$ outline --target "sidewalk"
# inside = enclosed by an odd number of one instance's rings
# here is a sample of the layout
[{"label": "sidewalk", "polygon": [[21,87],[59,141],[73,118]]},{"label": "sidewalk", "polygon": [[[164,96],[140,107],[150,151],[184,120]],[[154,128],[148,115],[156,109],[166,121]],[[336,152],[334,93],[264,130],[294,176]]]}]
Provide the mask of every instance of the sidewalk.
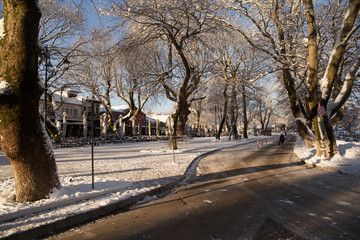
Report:
[{"label": "sidewalk", "polygon": [[[100,146],[95,148],[95,166],[100,166],[101,171],[97,169],[95,177],[95,189],[91,190],[91,180],[90,169],[78,166],[89,161],[88,157],[89,147],[57,149],[55,151],[59,172],[59,176],[63,185],[62,189],[54,193],[49,200],[44,200],[33,203],[19,204],[10,201],[11,195],[2,203],[3,207],[0,211],[0,239],[32,239],[99,218],[113,212],[126,210],[130,206],[140,201],[149,201],[155,198],[157,194],[161,193],[190,178],[191,174],[196,174],[196,168],[198,163],[203,156],[222,149],[253,141],[256,148],[256,139],[249,139],[245,141],[230,141],[226,140],[216,141],[211,138],[202,138],[194,139],[179,144],[180,149],[174,152],[167,150],[167,142],[137,143],[132,143]],[[1,176],[0,185],[9,184],[14,178]],[[0,154],[0,169],[3,175],[9,165],[5,164]]]}]

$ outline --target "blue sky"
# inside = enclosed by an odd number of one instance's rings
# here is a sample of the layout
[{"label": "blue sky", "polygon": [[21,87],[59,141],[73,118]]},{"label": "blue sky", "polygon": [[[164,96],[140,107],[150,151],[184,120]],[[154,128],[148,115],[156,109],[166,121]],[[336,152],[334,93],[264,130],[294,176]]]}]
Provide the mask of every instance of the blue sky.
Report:
[{"label": "blue sky", "polygon": [[[98,25],[100,21],[100,17],[99,16],[95,11],[93,4],[99,6],[99,0],[91,0],[93,1],[88,0],[83,2],[84,4],[85,9],[89,28],[94,27]],[[174,104],[165,97],[164,97],[158,101],[162,104],[160,105],[149,101],[145,107],[145,110],[150,110],[150,108],[152,112],[166,112],[172,110]],[[116,97],[115,96],[112,100],[112,105],[115,106],[121,105],[125,105],[125,101],[124,103],[120,98]],[[2,12],[3,8],[3,4],[1,0],[0,5],[0,11]]]}]

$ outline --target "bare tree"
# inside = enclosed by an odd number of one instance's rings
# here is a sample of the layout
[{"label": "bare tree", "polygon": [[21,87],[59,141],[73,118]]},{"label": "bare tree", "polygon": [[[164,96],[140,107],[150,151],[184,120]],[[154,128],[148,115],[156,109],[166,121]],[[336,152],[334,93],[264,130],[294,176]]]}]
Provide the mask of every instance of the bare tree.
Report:
[{"label": "bare tree", "polygon": [[83,54],[73,60],[76,61],[76,68],[72,69],[69,74],[71,75],[73,80],[83,89],[90,93],[99,100],[104,107],[107,117],[107,124],[111,133],[114,131],[114,121],[111,108],[111,99],[116,81],[119,76],[119,58],[114,48],[115,42],[111,35],[104,32],[94,31],[90,37],[92,40],[88,44],[81,47]]},{"label": "bare tree", "polygon": [[84,25],[86,20],[84,16],[84,11],[77,5],[72,1],[43,0],[39,0],[39,5],[42,12],[42,17],[40,22],[39,37],[39,43],[42,45],[57,46],[70,44],[69,40],[78,35],[84,30]]},{"label": "bare tree", "polygon": [[0,115],[0,127],[1,145],[3,151],[10,161],[14,174],[16,201],[21,202],[34,201],[47,197],[54,188],[59,188],[60,184],[58,179],[55,160],[50,139],[46,133],[44,125],[40,119],[39,108],[39,101],[42,91],[39,83],[38,72],[38,55],[39,51],[38,40],[38,32],[41,13],[36,0],[3,0],[4,14],[4,26],[5,34],[0,41]]},{"label": "bare tree", "polygon": [[114,92],[125,102],[126,102],[129,108],[129,113],[123,119],[123,121],[135,119],[142,110],[150,98],[154,100],[160,95],[158,78],[157,74],[154,74],[154,69],[157,69],[158,57],[157,53],[153,49],[154,45],[150,44],[128,46],[130,45],[123,43],[118,51],[119,59],[119,75],[116,79],[114,87]]},{"label": "bare tree", "polygon": [[194,116],[194,120],[195,124],[194,129],[195,127],[195,132],[193,132],[193,134],[198,135],[200,132],[200,125],[202,113],[205,111],[205,96],[210,93],[208,87],[208,81],[203,81],[195,93],[192,94],[195,95],[191,98],[196,99],[198,100],[194,101],[193,101],[189,109],[193,114]]},{"label": "bare tree", "polygon": [[[282,71],[282,81],[287,91],[291,108],[300,134],[304,139],[307,146],[313,146],[312,122],[314,122],[317,152],[320,156],[320,133],[317,122],[317,108],[322,105],[326,110],[327,114],[323,117],[326,152],[327,157],[333,156],[337,151],[336,141],[330,119],[335,117],[351,93],[357,71],[360,65],[360,51],[356,44],[358,37],[359,22],[358,15],[360,4],[358,0],[351,0],[344,4],[319,1],[315,7],[311,0],[301,1],[230,1],[222,0],[223,6],[229,10],[237,12],[247,19],[254,31],[252,35],[246,34],[242,28],[231,24],[233,28],[240,32],[251,45],[264,52],[274,59]],[[341,91],[333,91],[335,86]],[[334,10],[336,15],[331,15]]]},{"label": "bare tree", "polygon": [[[54,102],[53,93],[57,92],[61,92],[67,89],[76,87],[75,83],[70,83],[67,79],[65,73],[67,69],[65,68],[64,63],[65,62],[69,63],[69,59],[72,56],[77,54],[76,50],[84,43],[83,38],[79,37],[84,33],[85,20],[84,13],[80,5],[71,0],[66,1],[46,0],[39,0],[39,6],[42,12],[42,17],[40,20],[39,30],[40,58],[39,64],[40,76],[42,78],[47,91],[47,98],[48,108],[50,105],[55,113],[55,119],[60,122],[61,116],[56,114],[58,109],[62,105]],[[58,129],[54,127],[50,119],[46,119],[46,127],[48,131],[55,139],[58,134]]]},{"label": "bare tree", "polygon": [[[172,116],[176,135],[183,135],[185,130],[185,125],[190,112],[189,108],[193,99],[189,99],[192,94],[199,85],[201,78],[204,73],[204,65],[199,64],[200,56],[205,53],[206,43],[201,41],[206,33],[213,31],[214,27],[212,14],[208,14],[212,11],[211,5],[211,1],[202,1],[198,0],[190,1],[174,0],[176,1],[162,0],[148,1],[134,0],[130,1],[111,1],[106,10],[107,14],[111,15],[129,29],[127,32],[134,43],[139,44],[157,40],[163,48],[168,60],[168,64],[164,71],[158,73],[160,81],[169,99],[177,104]],[[170,148],[176,148],[172,138]]]},{"label": "bare tree", "polygon": [[111,98],[115,95],[122,99],[128,105],[129,111],[127,115],[123,117],[122,121],[131,120],[135,119],[139,112],[141,112],[148,100],[159,94],[157,90],[158,84],[157,78],[152,73],[153,62],[151,46],[143,45],[129,45],[125,42],[119,44],[116,36],[112,32],[94,31],[88,44],[81,48],[83,53],[80,57],[76,58],[78,62],[76,69],[72,70],[71,74],[73,78],[81,87],[94,96],[102,103],[106,112],[110,131],[115,130],[115,123],[112,114],[111,105],[112,107]]},{"label": "bare tree", "polygon": [[212,69],[212,76],[213,80],[212,83],[215,88],[220,89],[221,93],[221,98],[217,98],[215,106],[219,109],[219,104],[221,107],[221,111],[219,111],[220,118],[219,129],[216,135],[216,139],[220,139],[224,127],[228,116],[228,107],[229,103],[228,90],[230,83],[231,77],[229,73],[229,70],[232,64],[238,66],[238,62],[236,59],[236,53],[237,49],[232,44],[233,35],[228,32],[220,31],[214,36],[213,41],[215,46],[212,51],[213,53],[214,63]]},{"label": "bare tree", "polygon": [[338,127],[340,127],[349,132],[350,134],[350,136],[355,129],[356,129],[360,119],[360,111],[358,105],[357,105],[353,103],[347,103],[344,108],[345,114],[344,112],[344,116],[342,120],[337,126]]},{"label": "bare tree", "polygon": [[[247,104],[249,88],[257,81],[273,71],[268,65],[269,63],[263,53],[255,49],[245,41],[245,40],[242,36],[235,32],[224,32],[218,32],[216,37],[213,40],[216,46],[213,51],[216,58],[213,70],[214,75],[217,79],[217,86],[223,88],[222,100],[217,100],[223,103],[223,109],[225,114],[223,114],[220,124],[220,129],[217,138],[219,139],[224,124],[228,121],[228,127],[230,129],[236,139],[238,136],[237,129],[238,119],[241,115],[242,118],[244,138],[247,138],[248,118]],[[241,107],[241,114],[239,114],[239,107]]]},{"label": "bare tree", "polygon": [[267,128],[272,115],[274,106],[273,105],[273,101],[271,97],[271,90],[272,90],[270,86],[261,86],[256,89],[256,95],[257,109],[255,117],[258,120],[261,125],[261,130],[265,130]]}]

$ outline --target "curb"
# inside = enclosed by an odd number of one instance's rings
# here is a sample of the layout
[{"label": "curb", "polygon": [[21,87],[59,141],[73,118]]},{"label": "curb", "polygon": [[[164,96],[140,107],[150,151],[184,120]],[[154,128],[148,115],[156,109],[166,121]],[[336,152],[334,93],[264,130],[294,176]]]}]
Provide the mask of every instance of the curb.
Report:
[{"label": "curb", "polygon": [[151,190],[118,202],[107,205],[87,212],[79,213],[61,220],[39,226],[35,228],[24,231],[22,232],[16,233],[1,239],[12,240],[16,240],[20,239],[25,240],[29,239],[34,239],[38,238],[70,228],[80,224],[83,224],[88,222],[110,214],[110,213],[125,210],[129,207],[137,202],[142,200],[149,196],[156,195],[166,190],[179,183],[184,177],[182,177],[167,184]]},{"label": "curb", "polygon": [[342,174],[346,174],[344,173],[340,170],[330,167],[316,165],[315,163],[308,163],[302,159],[298,157],[296,153],[294,153],[295,157],[305,165],[305,167],[311,168],[315,168],[323,171],[335,173]]},{"label": "curb", "polygon": [[306,162],[302,160],[303,164],[304,163],[306,167],[319,169],[320,170],[334,173],[343,174],[344,174],[343,172],[337,169],[329,167],[324,166],[320,166],[313,163],[306,163]]}]

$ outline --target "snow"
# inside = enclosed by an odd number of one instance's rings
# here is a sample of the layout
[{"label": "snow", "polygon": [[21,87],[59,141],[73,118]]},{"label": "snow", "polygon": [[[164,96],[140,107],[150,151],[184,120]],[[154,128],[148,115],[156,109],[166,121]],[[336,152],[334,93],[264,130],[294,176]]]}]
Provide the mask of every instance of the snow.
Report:
[{"label": "snow", "polygon": [[[112,106],[111,109],[113,112],[123,112],[129,109],[129,106],[127,105],[119,105],[117,106]],[[101,105],[100,112],[104,112],[105,110],[106,109],[102,106]]]},{"label": "snow", "polygon": [[[0,238],[16,233],[64,219],[69,216],[86,212],[132,197],[180,179],[186,171],[196,173],[199,158],[188,168],[195,158],[204,153],[217,149],[244,143],[244,141],[215,140],[211,138],[194,138],[184,142],[179,142],[179,149],[175,151],[168,150],[168,141],[146,142],[133,142],[95,146],[94,161],[95,170],[94,189],[92,189],[91,160],[91,148],[87,146],[74,148],[64,148],[54,149],[54,153],[57,163],[58,172],[62,188],[53,192],[49,198],[31,203],[14,203],[14,179],[9,161],[0,150]],[[306,162],[335,168],[345,173],[360,176],[360,150],[359,143],[338,141],[340,154],[335,157],[330,161],[325,161],[315,156],[314,149],[306,149],[302,140],[299,137],[294,150],[297,155]],[[157,198],[151,195],[141,202],[147,202]],[[284,198],[284,202],[291,205],[292,201]],[[255,137],[246,141],[256,141]]]},{"label": "snow", "polygon": [[166,123],[168,118],[169,118],[170,114],[156,113],[152,114],[148,114],[147,117],[150,119],[154,119],[155,121],[158,120],[161,122]]},{"label": "snow", "polygon": [[330,160],[326,160],[321,157],[316,156],[316,150],[312,149],[306,148],[303,141],[298,137],[294,151],[298,157],[308,164],[317,166],[321,168],[328,169],[333,169],[345,174],[353,175],[359,177],[360,177],[360,142],[347,142],[343,140],[337,140],[338,149],[340,153],[336,155]]},{"label": "snow", "polygon": [[9,86],[7,82],[3,80],[3,81],[0,82],[0,94],[3,95],[7,95],[11,94],[11,92]]},{"label": "snow", "polygon": [[112,106],[111,109],[113,110],[122,112],[130,108],[129,107],[128,105],[120,105],[118,106]]},{"label": "snow", "polygon": [[[81,105],[84,98],[80,97],[69,97],[67,96],[67,92],[65,91],[59,92],[55,92],[55,90],[52,94],[52,99],[53,97],[54,102],[59,103],[65,103],[77,105]],[[41,99],[44,99],[44,95],[45,94],[41,95]]]},{"label": "snow", "polygon": [[100,207],[126,199],[180,179],[192,161],[201,154],[212,150],[234,145],[241,142],[227,140],[215,141],[211,138],[198,138],[178,143],[179,150],[173,151],[168,150],[168,141],[146,142],[134,142],[95,146],[94,161],[95,170],[94,189],[92,189],[91,162],[91,148],[87,146],[74,148],[64,148],[54,149],[54,153],[57,164],[58,172],[62,188],[53,192],[48,199],[29,203],[14,203],[14,179],[9,161],[1,151],[0,154],[0,238],[38,226],[64,219],[68,216],[96,209]]},{"label": "snow", "polygon": [[0,21],[0,39],[4,37],[5,36],[4,25],[4,19],[3,17]]}]

